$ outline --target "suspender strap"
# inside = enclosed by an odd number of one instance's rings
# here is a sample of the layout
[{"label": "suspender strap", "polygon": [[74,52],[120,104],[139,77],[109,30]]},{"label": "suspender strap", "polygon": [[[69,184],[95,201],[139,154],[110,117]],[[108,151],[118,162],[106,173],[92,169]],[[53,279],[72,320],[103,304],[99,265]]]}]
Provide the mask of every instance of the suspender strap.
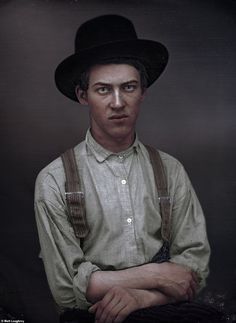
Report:
[{"label": "suspender strap", "polygon": [[68,216],[74,230],[75,236],[78,238],[84,238],[88,234],[89,230],[86,219],[85,209],[84,194],[81,190],[81,185],[74,153],[74,149],[69,149],[61,155],[65,171],[66,178],[65,189],[66,198],[68,209]]},{"label": "suspender strap", "polygon": [[158,151],[152,147],[145,145],[146,148],[149,154],[151,164],[153,169],[155,182],[158,194],[158,197],[160,205],[160,209],[162,220],[161,234],[163,241],[163,245],[159,252],[154,256],[152,260],[156,262],[162,262],[167,260],[170,258],[169,253],[169,245],[171,229],[171,212],[170,197],[168,191],[167,180],[162,160]]},{"label": "suspender strap", "polygon": [[163,164],[160,155],[158,151],[152,147],[145,145],[148,151],[150,157],[150,161],[153,169],[155,182],[158,194],[158,196],[162,218],[162,226],[161,230],[163,240],[165,241],[169,241],[170,239],[171,220],[170,215],[170,197],[168,193],[167,182],[166,176]]}]

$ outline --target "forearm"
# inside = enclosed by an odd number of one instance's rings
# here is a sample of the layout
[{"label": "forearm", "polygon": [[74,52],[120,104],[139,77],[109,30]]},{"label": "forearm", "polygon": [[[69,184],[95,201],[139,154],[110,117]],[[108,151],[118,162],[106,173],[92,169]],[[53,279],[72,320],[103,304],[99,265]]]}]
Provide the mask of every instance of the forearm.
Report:
[{"label": "forearm", "polygon": [[117,286],[124,288],[147,290],[156,290],[169,297],[179,300],[189,299],[193,297],[196,288],[195,278],[192,272],[181,266],[169,263],[157,264],[150,263],[140,266],[118,271],[99,271],[92,274],[90,278],[86,294],[87,299],[93,303],[101,300],[104,296],[112,287]]},{"label": "forearm", "polygon": [[140,266],[129,268],[124,270],[114,271],[98,271],[92,274],[90,278],[86,295],[89,301],[95,302],[101,299],[106,293],[109,289],[115,286],[118,286],[126,288],[137,289],[153,289],[156,278],[157,275],[151,272],[151,266],[148,264]]}]

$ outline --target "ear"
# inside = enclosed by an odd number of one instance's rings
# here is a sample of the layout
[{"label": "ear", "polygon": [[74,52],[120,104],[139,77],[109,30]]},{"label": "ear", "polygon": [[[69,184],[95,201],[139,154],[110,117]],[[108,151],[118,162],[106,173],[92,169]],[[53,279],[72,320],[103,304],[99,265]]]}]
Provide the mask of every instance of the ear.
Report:
[{"label": "ear", "polygon": [[75,89],[75,91],[78,101],[83,105],[88,105],[87,96],[87,92],[81,89],[79,89],[81,88],[77,85]]}]

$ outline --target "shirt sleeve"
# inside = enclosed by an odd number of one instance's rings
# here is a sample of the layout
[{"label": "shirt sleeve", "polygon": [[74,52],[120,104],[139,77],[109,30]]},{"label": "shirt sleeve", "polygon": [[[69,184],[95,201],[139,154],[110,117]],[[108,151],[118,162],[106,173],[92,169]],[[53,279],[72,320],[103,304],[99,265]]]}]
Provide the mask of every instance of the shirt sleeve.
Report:
[{"label": "shirt sleeve", "polygon": [[207,236],[206,225],[204,215],[202,209],[195,192],[185,171],[182,165],[179,165],[178,174],[173,197],[172,218],[171,252],[171,262],[178,263],[187,266],[197,273],[199,280],[199,291],[205,286],[205,282],[209,272],[209,266],[210,248]]},{"label": "shirt sleeve", "polygon": [[61,311],[66,308],[76,308],[85,309],[92,305],[87,301],[85,296],[90,276],[94,271],[101,270],[97,266],[86,260],[83,252],[80,246],[80,239],[76,238],[72,227],[67,218],[67,209],[59,190],[52,176],[41,176],[39,175],[36,182],[35,191],[35,214],[41,248],[41,252],[50,289],[55,301]]}]

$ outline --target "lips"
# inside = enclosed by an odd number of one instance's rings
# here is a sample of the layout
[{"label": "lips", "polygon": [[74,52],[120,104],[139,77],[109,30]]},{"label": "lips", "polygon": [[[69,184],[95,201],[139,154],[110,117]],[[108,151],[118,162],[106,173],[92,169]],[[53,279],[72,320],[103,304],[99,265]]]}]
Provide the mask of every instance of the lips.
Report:
[{"label": "lips", "polygon": [[113,116],[109,117],[109,120],[122,120],[120,119],[128,118],[128,116],[123,114],[124,115],[111,115]]}]

